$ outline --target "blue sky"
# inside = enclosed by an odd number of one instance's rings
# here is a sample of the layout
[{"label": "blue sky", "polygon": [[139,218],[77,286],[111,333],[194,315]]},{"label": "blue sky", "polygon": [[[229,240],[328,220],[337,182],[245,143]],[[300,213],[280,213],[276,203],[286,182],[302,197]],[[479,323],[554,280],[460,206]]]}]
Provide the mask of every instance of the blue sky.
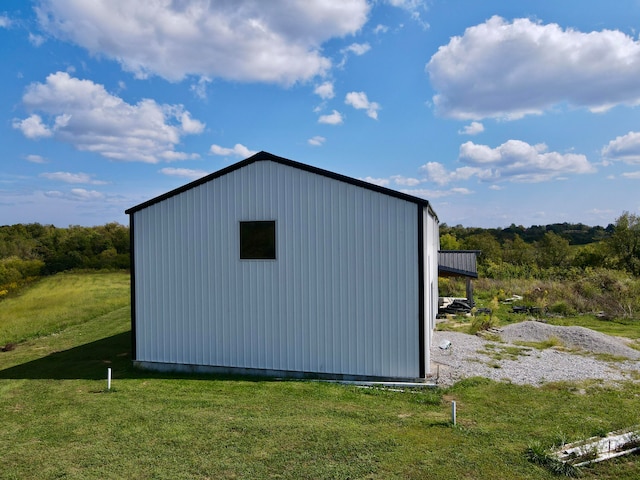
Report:
[{"label": "blue sky", "polygon": [[4,66],[0,81],[0,224],[37,222],[62,226],[129,222],[123,210],[262,150],[428,199],[444,224],[486,227],[572,222],[607,226],[625,211],[640,211],[640,0],[595,1],[357,0],[130,1],[126,0],[4,0],[0,5],[0,55]]}]

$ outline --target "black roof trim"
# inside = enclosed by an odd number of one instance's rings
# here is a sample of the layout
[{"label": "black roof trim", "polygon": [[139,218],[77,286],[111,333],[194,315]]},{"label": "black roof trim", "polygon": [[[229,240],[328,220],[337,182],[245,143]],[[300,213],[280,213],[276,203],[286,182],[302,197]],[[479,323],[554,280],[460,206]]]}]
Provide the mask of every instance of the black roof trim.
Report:
[{"label": "black roof trim", "polygon": [[427,200],[374,184],[309,165],[273,155],[273,154],[262,151],[248,158],[163,194],[126,210],[125,213],[129,215],[198,186],[251,164],[260,161],[270,161],[288,166],[330,178],[363,188],[404,200],[428,208],[429,212],[437,219],[438,218],[430,204]]},{"label": "black roof trim", "polygon": [[439,250],[438,253],[474,253],[478,255],[482,254],[482,250]]},{"label": "black roof trim", "polygon": [[444,266],[439,265],[438,268],[439,273],[447,273],[453,276],[460,276],[472,278],[479,278],[478,273],[469,271],[456,269]]}]

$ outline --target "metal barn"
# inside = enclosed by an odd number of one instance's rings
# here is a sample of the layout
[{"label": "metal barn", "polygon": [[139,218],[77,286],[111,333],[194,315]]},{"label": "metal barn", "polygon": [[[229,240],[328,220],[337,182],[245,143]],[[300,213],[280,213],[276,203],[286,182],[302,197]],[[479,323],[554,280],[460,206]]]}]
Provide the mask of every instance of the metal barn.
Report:
[{"label": "metal barn", "polygon": [[132,316],[133,358],[136,365],[147,369],[257,374],[280,376],[375,380],[421,380],[429,373],[431,337],[438,305],[438,219],[427,200],[262,152],[249,158],[129,209],[132,249]]}]

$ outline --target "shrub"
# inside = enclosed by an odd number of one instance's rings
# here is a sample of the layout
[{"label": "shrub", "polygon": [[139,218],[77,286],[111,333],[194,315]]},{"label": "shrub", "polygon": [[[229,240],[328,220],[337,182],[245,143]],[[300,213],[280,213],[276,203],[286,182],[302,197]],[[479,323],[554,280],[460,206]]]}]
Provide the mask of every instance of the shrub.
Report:
[{"label": "shrub", "polygon": [[575,309],[571,306],[565,301],[557,301],[547,309],[552,313],[564,316],[568,316],[573,315],[576,313]]}]

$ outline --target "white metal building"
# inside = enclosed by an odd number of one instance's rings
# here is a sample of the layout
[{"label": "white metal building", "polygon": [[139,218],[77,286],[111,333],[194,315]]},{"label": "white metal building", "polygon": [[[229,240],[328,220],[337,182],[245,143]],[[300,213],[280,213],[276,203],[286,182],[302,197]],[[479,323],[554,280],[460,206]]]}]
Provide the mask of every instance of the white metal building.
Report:
[{"label": "white metal building", "polygon": [[345,379],[424,379],[429,372],[429,349],[438,304],[437,284],[439,239],[437,217],[426,200],[263,152],[125,211],[130,217],[132,266],[132,315],[133,359],[142,368]]}]

